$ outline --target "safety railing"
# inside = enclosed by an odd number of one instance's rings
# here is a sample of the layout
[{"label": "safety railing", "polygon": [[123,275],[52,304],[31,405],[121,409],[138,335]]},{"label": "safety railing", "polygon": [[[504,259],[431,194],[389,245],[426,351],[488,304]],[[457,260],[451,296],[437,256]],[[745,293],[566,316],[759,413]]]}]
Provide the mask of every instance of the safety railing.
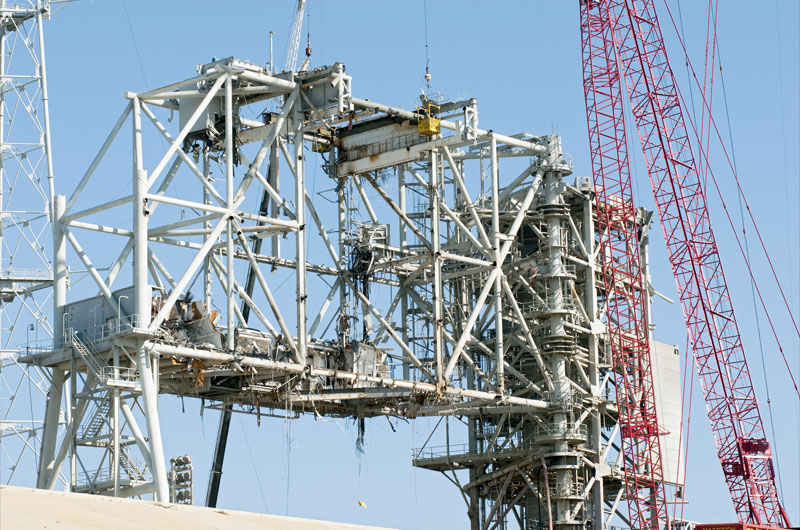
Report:
[{"label": "safety railing", "polygon": [[512,451],[520,451],[533,450],[539,447],[534,441],[529,439],[521,443],[515,440],[501,447],[495,446],[485,450],[481,448],[479,443],[477,451],[471,451],[468,443],[426,447],[412,450],[412,460],[423,460],[471,454],[500,454]]},{"label": "safety railing", "polygon": [[51,270],[43,269],[18,269],[8,269],[0,271],[0,280],[36,281],[44,281],[53,279],[53,273]]},{"label": "safety railing", "polygon": [[139,320],[137,313],[132,315],[125,316],[118,318],[112,318],[101,324],[94,325],[80,332],[82,340],[97,341],[107,339],[121,334],[128,333],[137,328]]},{"label": "safety railing", "polygon": [[102,370],[101,380],[108,386],[121,387],[128,388],[132,390],[140,390],[141,384],[139,377],[139,373],[136,368],[126,367],[122,367],[104,366]]},{"label": "safety railing", "polygon": [[83,360],[87,366],[95,375],[99,380],[103,381],[103,370],[106,365],[96,354],[86,339],[81,337],[74,329],[70,328],[65,331],[65,343],[71,345]]},{"label": "safety railing", "polygon": [[584,440],[588,438],[588,431],[587,426],[583,424],[573,426],[552,423],[554,424],[536,425],[533,434],[536,439],[546,438],[559,439],[577,439]]}]

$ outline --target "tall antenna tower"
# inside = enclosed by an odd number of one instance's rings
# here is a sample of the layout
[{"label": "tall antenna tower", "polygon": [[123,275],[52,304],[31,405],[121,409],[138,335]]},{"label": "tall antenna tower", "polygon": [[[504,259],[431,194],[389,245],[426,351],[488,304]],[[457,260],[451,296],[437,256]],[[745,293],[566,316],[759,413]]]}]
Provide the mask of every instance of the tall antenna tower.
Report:
[{"label": "tall antenna tower", "polygon": [[50,347],[52,327],[47,316],[51,313],[51,286],[53,282],[51,224],[51,199],[54,189],[43,28],[43,21],[51,16],[51,1],[12,1],[2,0],[0,5],[0,435],[3,449],[0,454],[0,479],[3,483],[18,482],[21,477],[32,477],[37,466],[42,424],[41,419],[34,420],[32,410],[40,410],[47,397],[49,375],[39,367],[23,366],[18,359],[20,355]]}]

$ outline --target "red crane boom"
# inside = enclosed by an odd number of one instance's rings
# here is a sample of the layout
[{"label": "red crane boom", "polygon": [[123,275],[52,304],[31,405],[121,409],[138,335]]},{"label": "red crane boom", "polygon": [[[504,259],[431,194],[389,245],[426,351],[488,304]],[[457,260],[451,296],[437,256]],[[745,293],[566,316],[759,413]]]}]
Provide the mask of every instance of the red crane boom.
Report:
[{"label": "red crane boom", "polygon": [[597,229],[600,234],[600,252],[607,308],[608,336],[613,360],[622,452],[625,464],[625,486],[630,528],[659,530],[667,517],[649,338],[649,329],[644,298],[647,294],[642,273],[632,182],[629,168],[621,83],[613,37],[613,26],[608,2],[582,2],[581,8],[582,51],[585,95],[592,167],[595,176]]},{"label": "red crane boom", "polygon": [[[627,155],[620,148],[609,145],[612,134],[619,145],[624,118],[621,95],[616,101],[614,83],[621,83],[613,77],[618,70],[624,79],[660,218],[665,240],[701,382],[720,461],[739,521],[757,524],[789,526],[788,518],[778,499],[770,448],[760,414],[710,219],[705,196],[682,113],[679,95],[668,59],[653,0],[581,0],[585,79],[595,72],[601,77],[597,82],[585,82],[593,165],[596,183],[608,182],[609,177],[621,181],[627,171]],[[602,37],[591,30],[590,18],[583,17],[584,12],[607,18],[605,23],[596,22],[597,27],[605,27]],[[596,122],[604,119],[609,128],[593,131],[593,115]],[[629,499],[629,504],[641,512],[642,496]],[[610,153],[597,165],[598,148]],[[653,480],[658,480],[660,468],[651,466]],[[591,50],[591,61],[586,61],[587,49]],[[614,152],[620,153],[614,166]]]}]

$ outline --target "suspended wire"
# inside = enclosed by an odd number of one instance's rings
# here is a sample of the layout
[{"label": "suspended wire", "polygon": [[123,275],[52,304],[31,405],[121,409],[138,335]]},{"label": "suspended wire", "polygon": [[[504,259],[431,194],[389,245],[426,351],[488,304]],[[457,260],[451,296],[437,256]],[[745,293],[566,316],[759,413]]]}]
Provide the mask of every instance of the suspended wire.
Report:
[{"label": "suspended wire", "polygon": [[[708,153],[710,149],[711,129],[710,117],[713,106],[713,91],[715,68],[717,37],[717,28],[718,0],[709,0],[708,5],[706,38],[703,87],[701,95],[703,100],[708,102],[708,113],[704,105],[701,113],[700,134],[700,140],[701,144],[705,139],[705,148]],[[709,168],[708,162],[705,166],[703,174],[703,187],[707,190],[707,184]],[[711,40],[711,63],[709,67],[709,40]],[[708,116],[708,123],[704,122]],[[706,132],[706,125],[708,129]]]},{"label": "suspended wire", "polygon": [[[800,329],[789,304],[773,263],[746,197],[737,174],[732,163],[731,157],[725,145],[713,114],[709,114],[716,136],[720,141],[721,147],[732,173],[737,187],[742,197],[744,205],[748,212],[748,216],[753,224],[761,247],[763,251],[784,303],[796,332],[800,337]],[[713,169],[709,172],[715,185],[716,190],[721,200],[741,253],[746,263],[748,271],[755,281],[749,262],[746,258],[744,250],[714,175]],[[788,370],[798,396],[800,397],[800,391],[792,373],[771,318],[756,281],[756,289],[779,347],[780,351]],[[699,81],[689,58],[684,40],[679,36],[678,40],[682,47],[696,84],[699,86]],[[665,5],[674,29],[678,32],[676,23],[669,5]],[[708,155],[700,144],[701,157],[708,163]],[[694,122],[690,119],[690,124],[695,137],[699,137]],[[676,89],[680,99],[685,100],[677,84]],[[703,104],[707,107],[707,102],[703,99]]]},{"label": "suspended wire", "polygon": [[321,64],[325,64],[324,46],[325,40],[324,27],[324,23],[325,17],[323,12],[324,6],[324,2],[319,2],[320,14],[319,18],[320,20],[320,36],[319,34],[320,60]]},{"label": "suspended wire", "polygon": [[[689,439],[691,424],[691,412],[693,396],[695,370],[689,370],[690,362],[690,338],[687,333],[686,340],[686,345],[684,353],[684,368],[681,398],[681,420],[680,427],[682,436],[685,428],[685,436],[679,445],[678,452],[676,479],[680,477],[681,465],[681,452],[685,443],[685,449],[683,463],[683,480],[681,486],[681,498],[686,498],[686,477],[688,469],[689,445]],[[689,395],[688,412],[685,408],[687,387],[686,382],[690,377],[690,382],[688,387]],[[679,521],[683,521],[685,503],[680,503],[681,507],[680,517]],[[675,517],[678,503],[673,504],[673,520]],[[695,357],[691,356],[693,365]]]},{"label": "suspended wire", "polygon": [[[782,149],[783,153],[783,169],[784,173],[783,177],[785,188],[786,222],[790,227],[790,200],[788,160],[786,137],[786,129],[784,93],[783,72],[781,28],[780,5],[779,1],[775,0],[776,30],[776,43],[778,63],[778,93],[780,105],[780,109]],[[792,254],[793,247],[789,243],[788,248],[789,257],[788,262],[790,282],[790,300],[794,302],[794,290],[795,273],[794,269],[795,261]]]},{"label": "suspended wire", "polygon": [[241,415],[238,415],[240,426],[244,435],[244,439],[251,461],[251,467],[254,471],[261,496],[265,511],[265,513],[269,513],[269,509],[267,503],[260,479],[258,471],[257,472],[258,467],[255,462],[250,446],[246,430],[242,420]]},{"label": "suspended wire", "polygon": [[[767,373],[759,312],[756,299],[755,284],[751,277],[751,293],[762,369],[766,393],[769,424],[774,448],[773,455],[776,461],[778,480],[778,486],[781,499],[784,497],[777,439],[775,432],[773,412],[771,406],[771,396]],[[738,169],[732,131],[723,65],[720,48],[718,49],[720,78],[722,86],[723,98],[733,165],[738,173]],[[748,260],[750,260],[749,242],[746,231],[742,196],[740,192],[737,196],[745,250]]]},{"label": "suspended wire", "polygon": [[425,57],[425,79],[427,87],[430,88],[430,82],[431,76],[429,70],[429,62],[430,64],[429,55],[428,28],[427,5],[427,0],[423,0],[424,15],[424,19]]},{"label": "suspended wire", "polygon": [[[780,352],[795,390],[800,399],[800,390],[793,374],[778,334],[757,282],[748,258],[744,250],[744,247],[736,229],[729,210],[713,171],[711,169],[710,174],[714,188],[721,202],[729,224],[733,230],[733,234],[743,258],[749,275],[754,285]],[[749,208],[744,194],[740,186],[740,192],[744,203],[749,213],[752,221],[752,213]],[[690,118],[689,122],[696,139],[698,137],[698,133],[694,123]],[[701,155],[708,164],[708,155],[701,145],[700,147]],[[680,100],[684,101],[683,95],[676,86]],[[767,252],[767,259],[771,266],[771,260]],[[727,153],[723,144],[723,150]],[[756,226],[757,234],[758,230]]]},{"label": "suspended wire", "polygon": [[310,19],[310,8],[311,2],[309,1],[306,8],[307,24],[307,42],[306,55],[309,61],[310,61],[311,52],[310,39],[311,22]]},{"label": "suspended wire", "polygon": [[289,511],[291,468],[291,447],[292,443],[291,434],[291,424],[289,420],[289,392],[285,391],[285,398],[284,429],[286,437],[286,453],[287,457],[286,470],[286,486],[285,509],[285,515],[288,515]]},{"label": "suspended wire", "polygon": [[[695,104],[694,93],[694,88],[691,82],[691,76],[689,67],[688,56],[684,60],[687,76],[689,89],[689,93],[692,111],[692,115],[695,121],[697,121],[697,117]],[[685,42],[686,40],[684,29],[683,19],[681,5],[681,1],[679,0],[677,2],[679,20],[680,24],[680,30],[683,41]]]},{"label": "suspended wire", "polygon": [[131,37],[140,70],[146,89],[149,89],[149,85],[146,76],[145,71],[137,43],[135,34],[133,29],[128,10],[126,5],[126,1],[122,0],[122,5]]}]

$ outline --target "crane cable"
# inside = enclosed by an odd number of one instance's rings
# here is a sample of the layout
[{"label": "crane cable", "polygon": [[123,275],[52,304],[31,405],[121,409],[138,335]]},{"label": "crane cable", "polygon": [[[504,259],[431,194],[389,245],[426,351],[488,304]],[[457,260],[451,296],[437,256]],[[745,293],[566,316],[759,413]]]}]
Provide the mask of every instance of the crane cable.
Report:
[{"label": "crane cable", "polygon": [[[754,282],[751,277],[751,293],[762,368],[764,382],[766,391],[768,415],[774,449],[773,454],[776,461],[778,484],[781,500],[784,497],[777,442],[777,438],[775,432],[773,411],[771,405],[771,397],[766,365],[760,320],[757,304]],[[718,48],[719,60],[719,67],[727,125],[733,165],[738,170],[733,139],[724,73],[722,62],[721,52]],[[738,194],[738,203],[745,249],[748,260],[750,259],[750,253],[741,194]]]},{"label": "crane cable", "polygon": [[[687,333],[686,342],[686,346],[684,354],[684,369],[681,399],[681,431],[683,434],[684,426],[684,418],[686,427],[685,432],[685,448],[683,464],[683,477],[681,494],[681,498],[686,498],[686,479],[688,468],[689,446],[689,442],[691,426],[691,415],[693,400],[694,380],[695,370],[689,370],[690,337]],[[679,443],[677,463],[676,480],[680,478],[681,456],[683,445]],[[687,387],[686,385],[687,377],[687,373],[690,380],[688,389],[689,397],[688,410],[684,408],[685,404]],[[683,521],[685,503],[681,502],[680,521]],[[675,515],[679,503],[676,502],[673,506],[673,520]],[[695,358],[692,354],[692,364],[695,364]],[[677,500],[677,492],[674,499]]]},{"label": "crane cable", "polygon": [[[721,134],[713,114],[709,113],[710,119],[717,137],[720,141],[720,145],[730,167],[736,184],[750,219],[755,229],[757,236],[781,295],[784,303],[796,332],[800,337],[800,331],[772,261],[741,185],[740,181],[733,165],[730,154],[721,138]],[[762,306],[764,310],[796,393],[800,398],[800,391],[787,359],[770,314],[762,295],[745,252],[712,169],[710,175],[716,191],[721,201],[736,240],[750,276],[753,281]],[[695,82],[699,87],[699,81],[688,55],[684,40],[678,35],[679,40],[688,64],[691,69]],[[668,4],[665,5],[674,29],[678,32],[676,23]],[[698,134],[694,121],[690,118],[688,120],[696,139]],[[708,162],[708,154],[700,144],[701,158]],[[681,101],[686,101],[676,83],[675,88]],[[707,101],[703,100],[704,106],[708,107]]]},{"label": "crane cable", "polygon": [[[787,359],[784,349],[764,299],[741,240],[736,229],[726,202],[723,196],[713,170],[710,170],[710,175],[716,192],[721,202],[729,224],[733,230],[733,234],[745,263],[749,275],[754,285],[760,301],[785,364],[796,393],[800,396],[800,391]],[[752,212],[749,207],[746,197],[739,186],[740,194],[746,208],[752,220]],[[689,117],[689,122],[696,139],[698,136],[698,132],[693,121]],[[700,146],[701,155],[708,164],[708,153]],[[682,102],[685,101],[679,88],[675,87]],[[771,259],[769,253],[766,253],[767,261],[771,264]],[[724,152],[729,156],[723,144],[722,146]]]},{"label": "crane cable", "polygon": [[[702,152],[706,124],[709,127],[705,139],[705,148],[706,158],[710,147],[711,125],[711,100],[705,96],[708,92],[713,98],[714,69],[715,59],[719,56],[719,66],[732,160],[734,174],[738,175],[727,96],[721,53],[718,48],[717,33],[718,0],[709,0],[709,11],[707,19],[707,28],[703,86],[699,87],[699,80],[695,77],[704,105],[700,123],[701,129],[698,141]],[[762,335],[756,301],[756,283],[751,271],[751,289],[763,375],[766,391],[770,428],[775,449],[774,454],[778,471],[778,485],[781,497],[784,497],[777,442],[774,426],[774,418],[771,406],[771,398],[766,370]],[[738,198],[744,244],[744,252],[747,262],[751,262],[742,203],[743,191],[739,189]],[[691,404],[694,372],[692,375],[692,382],[689,389],[690,395],[686,433],[687,450],[684,459],[684,495],[685,489],[686,472],[688,461],[688,443],[691,424]],[[682,44],[686,41],[680,0],[677,2]],[[711,75],[710,84],[707,84],[708,75],[709,41],[711,41]],[[707,189],[707,181],[710,165],[706,159],[703,189]],[[691,79],[690,70],[691,62],[684,46],[687,75]],[[697,118],[694,103],[694,92],[690,84],[691,104],[695,122]],[[684,370],[684,389],[682,393],[682,403],[685,398],[685,380],[688,361],[687,355]],[[707,124],[705,120],[707,108],[709,118]],[[683,405],[682,405],[681,422],[683,427]],[[677,33],[678,29],[673,20],[673,27]],[[727,208],[720,193],[720,197],[727,212]],[[683,518],[683,504],[681,510],[681,521]],[[679,467],[681,448],[679,446]],[[714,22],[711,26],[712,14]]]},{"label": "crane cable", "polygon": [[[783,70],[783,62],[782,57],[780,23],[781,19],[780,14],[780,5],[778,0],[775,0],[776,30],[776,35],[778,67],[778,93],[780,104],[781,133],[783,157],[783,167],[784,173],[783,178],[785,186],[786,216],[787,225],[789,225],[790,199],[788,175],[789,175],[786,137],[786,127],[784,95]],[[792,246],[789,244],[789,261],[788,259],[790,282],[790,298],[793,298],[794,292],[794,283],[795,277],[794,267],[795,261],[792,257]]]},{"label": "crane cable", "polygon": [[[310,61],[311,54],[310,37],[311,22],[310,19],[310,6],[311,2],[309,1],[306,8],[307,24],[307,46],[305,52],[307,57],[307,61]],[[309,66],[310,68],[310,63]]]},{"label": "crane cable", "polygon": [[[779,290],[798,337],[800,337],[800,328],[798,325],[790,306],[761,234],[741,185],[738,175],[735,171],[732,163],[730,155],[722,139],[720,131],[713,114],[709,113],[710,118],[716,135],[720,142],[721,147],[732,173],[736,184],[741,194],[750,219],[753,224],[761,246]],[[699,87],[699,80],[688,54],[684,40],[678,34],[678,39],[686,58],[687,63],[690,68],[696,85]],[[677,32],[677,26],[668,3],[664,3],[674,28]],[[689,120],[696,138],[698,136],[694,124],[691,119]],[[680,92],[680,88],[676,85],[675,87],[681,100],[685,100]],[[701,144],[701,154],[707,161],[708,157],[707,153],[703,150]],[[703,105],[710,110],[710,108],[707,101],[703,100]]]},{"label": "crane cable", "polygon": [[[708,101],[708,113],[704,105],[701,113],[700,132],[699,142],[702,143],[705,139],[705,146],[706,152],[710,152],[711,126],[710,116],[713,105],[713,94],[716,55],[717,41],[717,26],[718,0],[709,0],[708,5],[704,67],[704,73],[703,88],[701,92],[701,96],[704,101]],[[707,189],[707,185],[709,169],[709,165],[707,162],[704,169],[703,182],[704,189]],[[709,67],[709,41],[711,41],[711,63]],[[708,123],[705,122],[708,117]]]},{"label": "crane cable", "polygon": [[425,74],[424,78],[426,82],[427,88],[430,88],[430,81],[432,76],[429,71],[429,54],[428,31],[427,6],[427,0],[423,0],[424,17],[425,59]]},{"label": "crane cable", "polygon": [[[705,139],[706,154],[710,151],[711,127],[710,115],[713,104],[713,93],[715,68],[715,60],[719,57],[719,71],[722,87],[729,142],[734,173],[739,174],[735,153],[727,94],[721,55],[717,39],[718,0],[709,0],[707,19],[703,87],[701,91],[703,100],[708,102],[708,113],[705,106],[701,115],[699,143],[702,145]],[[760,319],[756,300],[755,285],[754,280],[751,276],[750,280],[754,314],[763,376],[766,393],[769,424],[775,449],[774,454],[778,471],[778,485],[781,497],[784,496],[776,436],[774,426],[774,417],[771,405],[771,395],[768,381]],[[745,254],[748,261],[752,262],[746,229],[741,189],[737,195]],[[704,183],[704,189],[707,189],[707,183],[709,167],[708,162],[705,166]],[[707,124],[705,121],[707,114],[709,116]],[[709,50],[711,63],[709,69]]]}]

